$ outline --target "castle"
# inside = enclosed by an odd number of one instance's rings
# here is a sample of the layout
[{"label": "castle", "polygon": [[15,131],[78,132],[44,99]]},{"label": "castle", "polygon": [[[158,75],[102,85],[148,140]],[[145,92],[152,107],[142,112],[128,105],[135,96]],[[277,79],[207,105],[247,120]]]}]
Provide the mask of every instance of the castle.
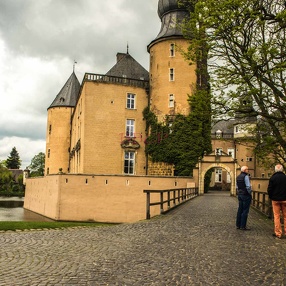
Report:
[{"label": "castle", "polygon": [[159,168],[148,161],[145,155],[146,123],[143,119],[143,110],[149,105],[160,121],[163,121],[166,115],[182,114],[187,115],[189,111],[188,95],[193,93],[193,87],[196,82],[195,66],[187,63],[178,49],[187,49],[188,45],[176,23],[180,23],[187,16],[187,11],[178,7],[177,1],[158,1],[158,14],[162,22],[161,30],[158,35],[147,47],[150,54],[150,71],[145,70],[129,53],[118,53],[116,64],[105,74],[85,74],[81,86],[74,72],[69,78],[48,109],[48,121],[47,125],[45,175],[56,174],[60,171],[65,173],[101,174],[152,175],[173,175],[172,166]]},{"label": "castle", "polygon": [[[219,122],[212,128],[212,154],[207,154],[200,162],[192,177],[175,177],[173,166],[151,162],[145,153],[145,140],[147,135],[146,122],[143,118],[143,110],[148,106],[161,123],[166,116],[172,116],[178,114],[187,115],[190,111],[188,96],[192,96],[197,82],[196,65],[189,65],[180,51],[188,49],[188,43],[177,24],[188,16],[188,11],[178,5],[177,0],[158,0],[158,13],[162,24],[158,35],[147,47],[150,57],[150,68],[148,73],[129,53],[117,53],[115,65],[105,74],[86,73],[81,85],[73,72],[49,107],[47,120],[45,174],[44,178],[32,178],[27,180],[24,208],[56,220],[119,222],[131,222],[145,218],[146,197],[142,190],[150,189],[157,190],[177,188],[198,187],[201,195],[204,191],[203,182],[207,170],[213,170],[211,185],[219,187],[226,185],[231,194],[235,196],[235,181],[236,171],[243,165],[248,165],[252,177],[268,178],[270,173],[260,168],[253,152],[253,144],[244,141],[245,136],[252,136],[240,121]],[[161,213],[159,206],[152,209],[151,216]],[[264,185],[260,182],[253,187],[263,189]]]}]

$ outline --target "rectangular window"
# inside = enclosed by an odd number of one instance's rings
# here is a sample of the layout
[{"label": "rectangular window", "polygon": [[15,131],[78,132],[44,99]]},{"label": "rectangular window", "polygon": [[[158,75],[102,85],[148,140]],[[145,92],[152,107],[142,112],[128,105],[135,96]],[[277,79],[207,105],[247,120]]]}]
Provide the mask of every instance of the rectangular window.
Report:
[{"label": "rectangular window", "polygon": [[48,152],[47,157],[50,158],[50,149],[48,149]]},{"label": "rectangular window", "polygon": [[125,152],[124,157],[125,155],[124,162],[124,173],[127,174],[134,174],[134,167],[135,157],[135,153],[133,152]]},{"label": "rectangular window", "polygon": [[169,81],[174,81],[175,75],[174,74],[174,70],[175,69],[171,68],[169,70]]},{"label": "rectangular window", "polygon": [[171,43],[173,44],[170,44],[170,57],[174,57],[175,55],[175,44]]},{"label": "rectangular window", "polygon": [[216,148],[216,154],[217,156],[221,156],[222,154],[222,148]]},{"label": "rectangular window", "polygon": [[215,171],[215,182],[220,183],[222,182],[222,169],[216,168]]},{"label": "rectangular window", "polygon": [[247,157],[246,160],[248,162],[250,162],[254,159],[251,157]]},{"label": "rectangular window", "polygon": [[229,172],[227,172],[227,183],[231,183],[231,177]]},{"label": "rectangular window", "polygon": [[131,119],[127,119],[126,124],[126,137],[134,137],[135,129],[135,120]]},{"label": "rectangular window", "polygon": [[135,94],[129,93],[128,92],[127,97],[126,108],[129,109],[135,109]]},{"label": "rectangular window", "polygon": [[174,95],[173,94],[169,94],[169,107],[172,108],[174,107]]},{"label": "rectangular window", "polygon": [[228,155],[229,155],[234,159],[235,158],[234,149],[233,148],[229,148],[228,151]]}]

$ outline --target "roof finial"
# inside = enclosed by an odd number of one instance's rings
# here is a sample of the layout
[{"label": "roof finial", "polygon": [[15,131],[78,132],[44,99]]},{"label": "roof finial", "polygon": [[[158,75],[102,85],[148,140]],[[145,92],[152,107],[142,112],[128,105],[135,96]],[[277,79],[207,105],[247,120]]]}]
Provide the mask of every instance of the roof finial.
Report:
[{"label": "roof finial", "polygon": [[73,73],[75,70],[75,64],[77,64],[77,63],[74,59],[73,69]]},{"label": "roof finial", "polygon": [[127,41],[127,54],[129,54],[129,46]]}]

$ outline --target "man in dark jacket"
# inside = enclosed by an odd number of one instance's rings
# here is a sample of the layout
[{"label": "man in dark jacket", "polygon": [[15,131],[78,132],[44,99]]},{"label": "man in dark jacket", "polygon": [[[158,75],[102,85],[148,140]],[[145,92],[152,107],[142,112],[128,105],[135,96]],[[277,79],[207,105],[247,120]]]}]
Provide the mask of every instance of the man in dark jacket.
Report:
[{"label": "man in dark jacket", "polygon": [[251,230],[246,226],[247,224],[247,220],[250,207],[252,198],[251,193],[251,187],[248,172],[248,167],[246,166],[242,166],[241,169],[241,174],[237,176],[236,180],[237,188],[237,195],[239,204],[237,213],[236,224],[237,229],[246,230]]},{"label": "man in dark jacket", "polygon": [[282,229],[280,219],[280,211],[282,211],[284,223],[284,234],[286,234],[286,176],[283,172],[283,166],[279,164],[275,166],[275,172],[271,177],[269,180],[268,188],[267,190],[269,197],[272,201],[272,205],[274,218],[274,236],[280,239],[282,236]]}]

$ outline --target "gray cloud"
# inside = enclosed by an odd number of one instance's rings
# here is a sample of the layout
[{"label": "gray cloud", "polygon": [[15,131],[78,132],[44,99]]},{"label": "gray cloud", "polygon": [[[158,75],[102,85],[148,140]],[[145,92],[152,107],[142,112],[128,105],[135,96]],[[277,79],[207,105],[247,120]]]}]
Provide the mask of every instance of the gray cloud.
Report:
[{"label": "gray cloud", "polygon": [[75,67],[76,74],[81,82],[85,72],[98,73],[104,74],[116,63],[116,52],[126,52],[128,42],[130,54],[147,69],[149,68],[149,56],[147,52],[147,46],[157,35],[160,29],[160,20],[157,14],[158,0],[0,0],[0,94],[1,98],[0,113],[0,160],[6,159],[14,145],[20,151],[26,166],[37,152],[45,152],[44,148],[47,114],[47,109],[71,74],[74,60],[78,61]]},{"label": "gray cloud", "polygon": [[[159,30],[159,19],[154,9],[158,0],[128,0],[124,1],[104,0],[51,0],[53,1],[43,0],[39,1],[33,0],[2,0],[0,3],[0,24],[1,34],[11,52],[24,55],[43,58],[46,60],[52,60],[64,57],[93,61],[100,66],[104,66],[111,62],[112,54],[120,48],[125,50],[128,40],[131,50],[135,51],[138,47],[141,53],[146,51],[146,47]],[[142,59],[146,63],[145,57],[141,56],[139,60]],[[147,25],[151,29],[146,29]]]}]

